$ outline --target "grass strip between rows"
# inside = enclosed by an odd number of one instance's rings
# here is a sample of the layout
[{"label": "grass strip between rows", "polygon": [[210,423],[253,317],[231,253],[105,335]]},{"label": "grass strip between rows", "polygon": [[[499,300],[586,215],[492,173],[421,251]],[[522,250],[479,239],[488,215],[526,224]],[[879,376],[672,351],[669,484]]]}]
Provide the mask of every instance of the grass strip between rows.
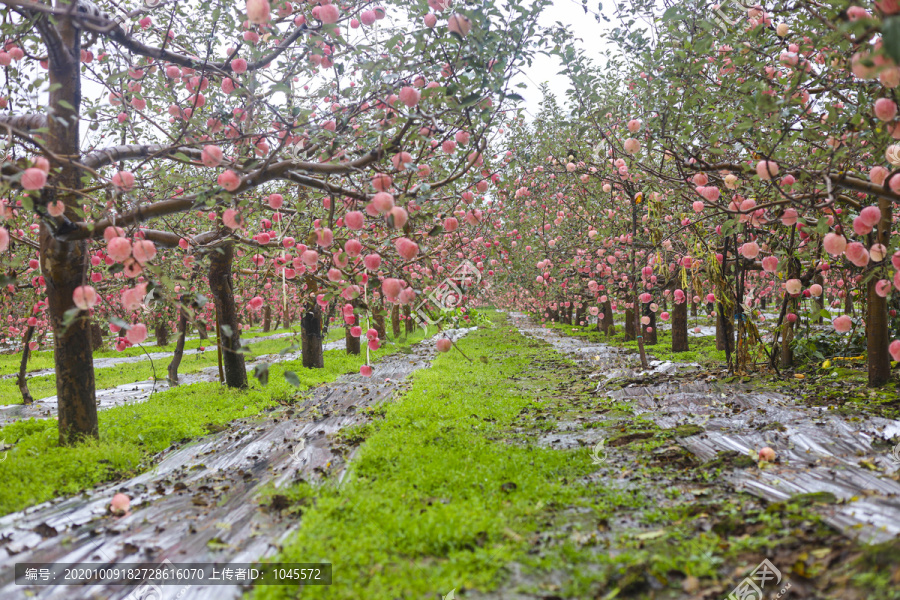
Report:
[{"label": "grass strip between rows", "polygon": [[[112,388],[125,384],[150,380],[154,377],[165,380],[170,358],[150,360],[144,351],[134,352],[138,348],[132,347],[121,353],[105,351],[95,353],[94,358],[109,358],[133,356],[143,356],[145,360],[101,368],[95,368],[95,388],[99,390]],[[179,375],[189,374],[217,365],[216,339],[204,340],[191,340],[186,343],[185,349],[208,348],[206,352],[197,354],[185,355],[179,368]],[[252,341],[253,337],[247,336],[242,341],[243,346],[249,350],[246,359],[267,354],[277,353],[291,346],[292,342],[290,336],[256,342]],[[54,373],[28,378],[28,386],[33,398],[39,400],[56,395],[56,381]],[[0,405],[22,404],[22,397],[15,378],[0,379]],[[341,327],[329,329],[326,343],[343,337],[345,330]],[[144,346],[149,353],[174,351],[174,344],[163,347]],[[39,368],[53,368],[52,359],[52,352],[42,352],[49,355],[49,365]],[[40,370],[34,365],[35,361],[29,360],[29,370]],[[38,364],[43,365],[47,357],[38,357]],[[299,345],[299,334],[296,343]]]},{"label": "grass strip between rows", "polygon": [[[152,456],[179,441],[196,438],[236,419],[257,415],[279,404],[294,402],[300,392],[316,385],[333,381],[342,374],[358,372],[365,359],[365,351],[359,356],[347,355],[343,349],[325,352],[325,369],[304,369],[300,360],[274,364],[270,368],[268,385],[262,386],[253,377],[248,390],[229,389],[216,382],[184,385],[154,394],[145,402],[113,408],[99,412],[100,439],[66,447],[58,446],[57,419],[22,421],[0,428],[0,448],[10,446],[6,460],[0,463],[0,514],[7,514],[59,496],[73,495],[102,483],[131,477],[149,468]],[[372,354],[373,360],[394,352],[400,347],[423,340],[423,330],[417,330],[398,344],[386,344]],[[284,371],[295,371],[300,383],[299,387],[293,386],[284,379]],[[284,347],[284,340],[273,340]],[[134,373],[136,365],[128,365]]]},{"label": "grass strip between rows", "polygon": [[[480,329],[457,343],[472,362],[456,351],[439,355],[430,368],[414,373],[412,389],[397,402],[385,405],[383,418],[364,426],[366,439],[353,462],[343,486],[300,484],[282,493],[304,506],[300,531],[285,543],[277,562],[332,562],[334,585],[303,587],[302,597],[336,599],[430,597],[464,587],[490,588],[497,584],[501,567],[524,556],[529,550],[528,536],[537,530],[546,505],[577,503],[581,488],[572,481],[593,471],[588,449],[560,451],[535,446],[529,435],[513,433],[513,423],[524,409],[539,407],[544,403],[512,381],[526,377],[537,354],[547,352],[546,346],[524,338],[508,325],[499,321],[493,329]],[[270,600],[299,596],[299,588],[286,586],[259,586],[252,598]]]}]

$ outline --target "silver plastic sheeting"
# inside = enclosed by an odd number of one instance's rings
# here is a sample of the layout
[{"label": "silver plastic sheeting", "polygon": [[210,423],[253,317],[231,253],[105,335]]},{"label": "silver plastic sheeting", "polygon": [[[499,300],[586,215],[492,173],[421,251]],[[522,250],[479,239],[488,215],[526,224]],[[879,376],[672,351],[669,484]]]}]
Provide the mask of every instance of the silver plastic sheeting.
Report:
[{"label": "silver plastic sheeting", "polygon": [[[238,563],[252,562],[276,553],[278,545],[299,525],[299,518],[260,504],[265,489],[277,489],[299,480],[314,482],[324,474],[341,478],[351,457],[343,455],[330,436],[342,428],[361,422],[360,410],[383,402],[405,386],[409,375],[428,366],[436,353],[434,339],[415,345],[411,354],[396,353],[375,364],[372,378],[346,374],[332,383],[311,389],[304,401],[295,407],[276,410],[263,418],[239,420],[225,431],[158,455],[152,470],[127,481],[98,487],[78,497],[53,500],[0,518],[0,597],[5,600],[124,599],[133,591],[123,586],[53,587],[14,585],[14,563],[34,562],[122,564],[153,561]],[[194,586],[182,597],[194,600],[223,600],[242,597],[239,586]],[[111,497],[119,491],[131,496],[131,515],[116,518],[106,513]],[[455,340],[472,329],[443,332]],[[178,586],[164,588],[169,599],[182,589]]]},{"label": "silver plastic sheeting", "polygon": [[[753,389],[751,385],[686,381],[633,386],[605,393],[611,399],[628,401],[637,414],[643,414],[665,430],[688,424],[702,426],[705,432],[678,439],[678,443],[702,461],[712,460],[725,450],[747,455],[769,445],[777,452],[776,462],[759,468],[737,469],[725,475],[736,488],[773,502],[787,500],[799,494],[826,492],[835,495],[836,503],[815,505],[826,521],[847,536],[865,543],[877,543],[896,538],[900,530],[900,449],[889,450],[900,438],[900,421],[871,417],[847,417],[821,407],[803,407],[786,395]],[[647,372],[639,370],[637,356],[612,352],[610,347],[581,338],[562,336],[558,331],[537,326],[523,314],[510,313],[523,334],[546,341],[562,353],[596,366],[602,375],[612,373],[621,378],[646,381],[655,373],[669,373],[693,368],[689,365],[659,362]],[[880,450],[872,444],[881,440]]]},{"label": "silver plastic sheeting", "polygon": [[[166,377],[168,363],[157,363],[156,367],[157,373],[161,379],[140,381],[120,385],[116,387],[97,390],[95,396],[98,403],[98,411],[118,406],[146,401],[153,394],[171,388]],[[0,406],[0,427],[19,420],[34,418],[38,419],[55,417],[57,413],[57,399],[55,395],[34,401],[31,405],[14,404]],[[191,373],[179,375],[179,385],[187,385],[200,382],[213,382],[219,380],[218,366],[213,366]],[[246,367],[249,372],[259,363],[287,362],[298,359],[301,355],[300,350],[282,355],[275,354],[259,356],[247,361]],[[147,355],[139,357],[129,357],[98,359],[94,361],[95,368],[106,367],[148,360]],[[325,351],[343,348],[345,343],[342,339],[324,344]],[[150,355],[155,361],[159,358],[171,357],[173,353],[155,353]],[[254,341],[283,337],[290,334],[279,334],[268,338],[258,338]],[[185,350],[185,355],[198,352]],[[213,351],[217,348],[213,346],[208,351]],[[101,365],[99,361],[108,361]]]}]

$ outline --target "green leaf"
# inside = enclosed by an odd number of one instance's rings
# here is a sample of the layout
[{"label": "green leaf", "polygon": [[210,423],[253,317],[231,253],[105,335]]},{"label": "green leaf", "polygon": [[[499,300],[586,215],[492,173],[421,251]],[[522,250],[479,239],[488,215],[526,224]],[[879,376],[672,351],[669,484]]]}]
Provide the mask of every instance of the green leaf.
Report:
[{"label": "green leaf", "polygon": [[233,331],[233,330],[230,325],[225,324],[221,324],[220,329],[222,333],[225,337],[232,337]]},{"label": "green leaf", "polygon": [[883,45],[887,54],[896,62],[900,62],[900,16],[891,16],[886,18],[882,26],[883,36]]},{"label": "green leaf", "polygon": [[721,229],[722,235],[727,237],[733,233],[735,224],[735,220],[730,220],[721,225]]},{"label": "green leaf", "polygon": [[664,12],[661,18],[662,22],[666,22],[674,19],[681,18],[681,14],[680,7],[676,5],[671,7]]},{"label": "green leaf", "polygon": [[62,323],[63,327],[68,327],[75,319],[81,311],[79,308],[75,307],[70,309],[65,312]]},{"label": "green leaf", "polygon": [[461,107],[465,108],[466,107],[472,106],[478,102],[481,98],[481,94],[476,92],[469,95],[463,98],[460,102]]},{"label": "green leaf", "polygon": [[299,379],[295,372],[291,371],[286,371],[284,374],[285,379],[292,385],[295,387],[299,387],[300,383]]},{"label": "green leaf", "polygon": [[283,356],[292,352],[295,351],[300,348],[297,344],[292,344],[292,345],[281,350],[279,353],[280,356]]},{"label": "green leaf", "polygon": [[269,376],[269,363],[261,363],[254,366],[254,376],[259,380],[262,385],[267,385]]},{"label": "green leaf", "polygon": [[128,330],[132,326],[128,322],[118,317],[113,317],[112,317],[109,322],[117,326],[121,329]]}]

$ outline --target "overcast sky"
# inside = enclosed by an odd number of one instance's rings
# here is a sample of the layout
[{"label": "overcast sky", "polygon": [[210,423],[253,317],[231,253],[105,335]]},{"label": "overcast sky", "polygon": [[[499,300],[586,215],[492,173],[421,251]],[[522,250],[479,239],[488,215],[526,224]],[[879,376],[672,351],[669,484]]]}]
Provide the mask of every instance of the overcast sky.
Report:
[{"label": "overcast sky", "polygon": [[[580,39],[579,45],[590,56],[596,59],[600,56],[600,52],[604,47],[600,36],[610,24],[603,22],[598,23],[593,12],[585,13],[579,0],[554,0],[552,5],[545,9],[540,20],[541,26],[549,27],[558,21],[567,26],[573,38]],[[562,100],[568,87],[568,78],[558,74],[561,68],[560,60],[542,55],[538,55],[532,66],[526,69],[525,76],[516,78],[515,83],[522,81],[529,87],[524,90],[517,90],[525,99],[525,107],[531,117],[537,113],[541,97],[538,85],[546,81],[558,99]],[[589,10],[598,11],[598,3],[594,0],[589,0]],[[608,0],[605,4],[611,9],[613,3]],[[611,11],[606,16],[612,19]]]}]

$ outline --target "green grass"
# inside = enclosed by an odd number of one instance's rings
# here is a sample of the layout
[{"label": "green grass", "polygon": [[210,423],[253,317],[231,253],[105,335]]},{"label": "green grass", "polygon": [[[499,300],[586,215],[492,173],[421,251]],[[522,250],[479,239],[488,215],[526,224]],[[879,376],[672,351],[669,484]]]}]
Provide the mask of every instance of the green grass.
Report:
[{"label": "green grass", "polygon": [[[166,345],[156,346],[154,338],[148,338],[147,342],[141,346],[133,346],[120,351],[108,347],[110,338],[105,338],[104,347],[94,352],[94,358],[110,358],[139,356],[149,352],[174,352],[176,345],[177,339],[174,333],[170,337],[171,342]],[[53,368],[53,350],[40,350],[29,354],[28,372]],[[0,354],[0,374],[18,373],[21,362],[22,352]],[[264,332],[260,330],[241,331],[242,340],[284,333],[289,333],[293,330],[286,328]],[[216,338],[213,334],[208,340],[192,339],[186,340],[185,345],[186,350],[196,349],[200,347],[213,347],[216,343]],[[343,327],[331,327],[325,341],[331,341],[343,337]],[[299,323],[292,329],[299,335],[300,328]],[[192,330],[187,337],[196,337],[196,330]]]},{"label": "green grass", "polygon": [[[509,381],[527,375],[537,354],[546,351],[545,346],[524,339],[507,325],[471,333],[459,343],[471,363],[456,351],[438,356],[431,368],[415,373],[412,388],[400,401],[386,405],[383,418],[344,436],[352,439],[368,435],[343,486],[328,485],[313,489],[305,484],[288,492],[291,498],[315,505],[303,511],[301,530],[283,546],[278,562],[332,562],[336,584],[329,587],[306,587],[302,597],[335,599],[431,597],[464,587],[491,588],[498,583],[503,566],[526,555],[531,545],[526,538],[538,529],[538,521],[548,506],[575,502],[581,486],[572,483],[593,469],[587,448],[564,452],[528,445],[528,436],[509,433],[521,411],[540,406],[533,394]],[[257,587],[254,598],[268,600],[298,596],[297,587]]]},{"label": "green grass", "polygon": [[[165,379],[169,358],[152,361],[148,358],[143,361],[95,369],[95,385],[97,390],[115,387],[123,384],[149,380],[155,376],[159,379]],[[248,359],[260,355],[276,353],[292,345],[291,337],[285,337],[253,343],[253,337],[262,337],[273,333],[254,332],[260,335],[248,336],[242,335],[243,341],[249,349]],[[217,364],[217,353],[213,350],[200,354],[184,356],[179,369],[179,376],[199,371]],[[50,374],[29,378],[28,385],[33,398],[39,400],[56,394],[56,384],[55,375]],[[14,378],[0,380],[0,405],[21,404],[22,398]],[[94,354],[95,358],[145,355],[145,351],[138,347],[131,347],[120,353],[113,351],[99,351]],[[208,340],[188,340],[184,348],[189,349],[203,347],[215,349],[216,341],[212,338]],[[343,338],[344,333],[343,327],[330,329],[325,339],[325,343]],[[144,346],[146,352],[174,351],[174,344],[159,348]],[[50,365],[41,368],[52,368],[52,352],[41,352],[40,355],[50,355]],[[39,364],[43,364],[47,357],[39,356]],[[39,370],[34,368],[30,359],[28,367],[32,370]],[[299,350],[299,336],[296,342]]]},{"label": "green grass", "polygon": [[[722,473],[758,467],[753,460],[704,465],[675,444],[677,438],[698,433],[696,425],[661,430],[650,418],[633,415],[628,401],[612,401],[594,393],[595,383],[585,377],[588,371],[558,354],[547,344],[521,337],[505,324],[491,330],[473,333],[458,344],[474,364],[455,352],[439,356],[430,369],[414,375],[412,390],[396,401],[370,410],[371,421],[341,431],[334,440],[351,445],[362,443],[343,483],[299,484],[287,489],[269,490],[301,524],[272,562],[332,562],[335,582],[330,587],[259,586],[249,594],[255,600],[291,598],[439,598],[455,588],[457,597],[466,598],[474,588],[501,598],[520,593],[533,597],[588,598],[643,598],[694,597],[696,590],[716,589],[725,595],[766,556],[773,559],[788,579],[813,577],[820,598],[900,598],[890,574],[900,548],[897,543],[860,558],[858,546],[830,528],[808,498],[770,504],[733,489]],[[613,463],[588,480],[581,476],[599,470],[590,463],[588,449],[552,450],[535,445],[538,434],[557,430],[560,423],[582,423],[585,430],[602,428]],[[839,565],[828,558],[841,555]]]},{"label": "green grass", "polygon": [[[325,352],[325,369],[304,369],[299,361],[271,365],[268,385],[262,386],[254,379],[249,390],[231,390],[217,383],[204,383],[182,386],[155,394],[143,403],[113,408],[99,412],[100,439],[66,447],[58,446],[57,419],[22,421],[0,428],[0,445],[11,445],[6,460],[0,463],[0,514],[6,514],[63,495],[72,495],[101,483],[125,478],[138,474],[151,466],[151,457],[179,440],[205,435],[211,426],[221,426],[239,418],[253,416],[279,404],[294,401],[301,390],[336,379],[340,374],[357,372],[365,359],[365,351],[359,356],[348,356],[342,349]],[[372,354],[373,359],[395,352],[398,348],[422,340],[423,332],[419,329],[399,345],[387,344]],[[292,386],[283,378],[286,370],[295,371],[300,383],[299,389]],[[285,340],[272,340],[283,345]]]}]

